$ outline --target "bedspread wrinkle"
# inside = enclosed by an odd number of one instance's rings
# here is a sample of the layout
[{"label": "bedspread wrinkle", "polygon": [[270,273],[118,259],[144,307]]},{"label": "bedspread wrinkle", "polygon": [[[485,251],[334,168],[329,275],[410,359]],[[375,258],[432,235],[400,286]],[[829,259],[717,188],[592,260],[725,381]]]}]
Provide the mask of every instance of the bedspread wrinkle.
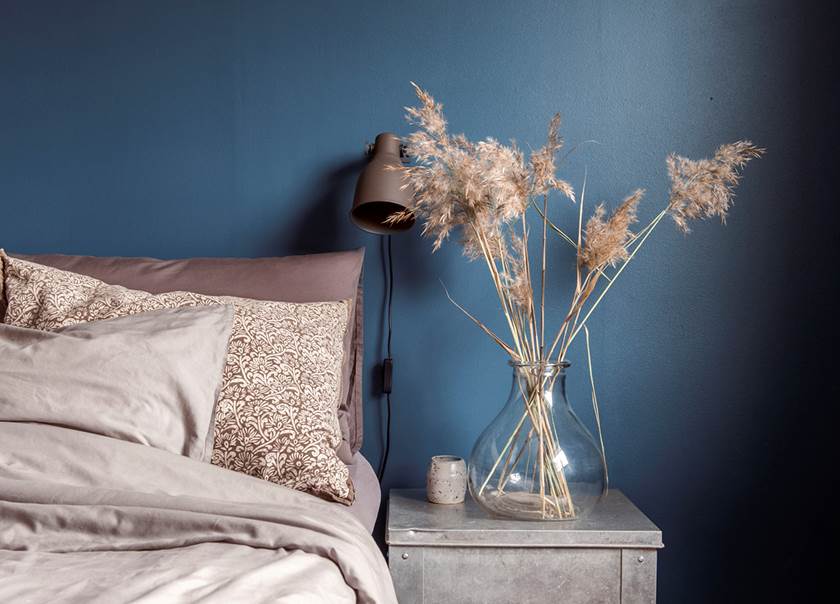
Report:
[{"label": "bedspread wrinkle", "polygon": [[92,602],[357,602],[396,602],[386,563],[368,532],[351,514],[313,496],[208,464],[146,446],[58,426],[20,422],[0,422],[0,601],[50,602],[63,601]]}]

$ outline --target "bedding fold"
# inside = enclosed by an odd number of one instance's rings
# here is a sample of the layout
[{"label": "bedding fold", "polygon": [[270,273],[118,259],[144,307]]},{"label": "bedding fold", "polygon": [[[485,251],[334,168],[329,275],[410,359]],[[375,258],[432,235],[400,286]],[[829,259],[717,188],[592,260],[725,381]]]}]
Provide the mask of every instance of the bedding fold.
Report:
[{"label": "bedding fold", "polygon": [[[76,601],[219,601],[232,602],[317,601],[323,591],[323,601],[396,602],[386,563],[365,528],[350,513],[326,501],[275,484],[167,452],[90,433],[45,424],[0,422],[0,599],[12,595],[30,601],[55,601],[55,592]],[[78,572],[57,573],[41,600],[38,573],[20,571],[54,565],[57,555]],[[102,574],[101,565],[118,564],[120,571],[109,588]],[[166,594],[177,599],[149,599],[149,594]],[[215,572],[200,572],[206,566]]]}]

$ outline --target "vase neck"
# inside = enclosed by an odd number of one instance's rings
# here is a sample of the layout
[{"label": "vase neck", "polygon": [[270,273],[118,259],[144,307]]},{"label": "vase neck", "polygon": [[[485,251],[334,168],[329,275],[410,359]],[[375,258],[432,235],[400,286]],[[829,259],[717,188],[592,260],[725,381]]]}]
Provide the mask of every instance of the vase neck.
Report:
[{"label": "vase neck", "polygon": [[532,391],[536,389],[554,392],[554,397],[566,402],[565,390],[566,382],[566,368],[570,365],[566,363],[520,363],[510,362],[513,369],[513,391]]},{"label": "vase neck", "polygon": [[557,363],[527,363],[512,361],[508,363],[513,369],[514,378],[524,378],[533,379],[538,378],[556,380],[564,379],[566,369],[571,365],[567,362]]}]

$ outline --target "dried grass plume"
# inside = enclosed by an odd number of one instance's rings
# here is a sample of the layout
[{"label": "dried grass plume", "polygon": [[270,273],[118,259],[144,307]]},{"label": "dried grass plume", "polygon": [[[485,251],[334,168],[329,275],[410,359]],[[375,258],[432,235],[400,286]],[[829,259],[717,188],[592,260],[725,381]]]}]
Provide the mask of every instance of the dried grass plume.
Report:
[{"label": "dried grass plume", "polygon": [[671,153],[666,160],[671,184],[668,211],[679,228],[684,232],[689,232],[688,221],[709,218],[718,216],[724,224],[734,196],[734,188],[740,180],[740,171],[749,160],[763,156],[765,150],[757,147],[749,141],[740,141],[720,146],[712,159],[691,160]]},{"label": "dried grass plume", "polygon": [[[545,195],[555,189],[574,201],[574,191],[571,185],[556,176],[555,156],[563,144],[559,134],[560,116],[556,114],[549,124],[547,143],[533,152],[527,162],[524,154],[515,143],[504,144],[491,137],[474,143],[461,134],[454,135],[449,132],[442,106],[428,93],[412,82],[419,102],[418,106],[406,108],[406,118],[417,129],[405,139],[408,152],[416,162],[412,167],[404,168],[406,180],[414,190],[414,206],[408,210],[423,222],[423,234],[434,240],[433,249],[437,250],[453,232],[459,232],[466,256],[474,260],[487,254],[496,259],[515,255],[509,248],[508,226],[521,220],[528,208],[534,195]],[[406,218],[405,212],[394,216],[389,220],[394,223]]]},{"label": "dried grass plume", "polygon": [[607,266],[615,266],[619,261],[627,259],[629,254],[626,247],[628,242],[632,236],[630,226],[637,222],[637,207],[644,194],[644,189],[637,189],[620,204],[609,218],[605,219],[606,211],[603,204],[599,204],[586,224],[584,244],[579,256],[581,264],[591,270],[595,270]]}]

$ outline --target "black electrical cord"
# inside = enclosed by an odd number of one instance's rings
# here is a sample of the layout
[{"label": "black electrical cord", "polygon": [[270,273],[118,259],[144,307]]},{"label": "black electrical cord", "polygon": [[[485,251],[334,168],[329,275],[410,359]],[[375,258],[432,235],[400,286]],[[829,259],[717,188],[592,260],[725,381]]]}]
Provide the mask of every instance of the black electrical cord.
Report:
[{"label": "black electrical cord", "polygon": [[386,426],[384,448],[378,474],[381,483],[386,470],[390,450],[391,434],[391,424],[392,408],[391,401],[392,379],[392,370],[393,366],[391,349],[392,339],[392,315],[394,279],[391,236],[387,234],[387,285],[386,295],[387,329],[387,351],[386,358],[383,363],[383,390],[386,396]]},{"label": "black electrical cord", "polygon": [[394,277],[392,252],[391,235],[387,235],[388,274],[388,285],[387,320],[388,329],[387,342],[387,357],[391,358],[392,324],[392,308],[394,284]]}]

